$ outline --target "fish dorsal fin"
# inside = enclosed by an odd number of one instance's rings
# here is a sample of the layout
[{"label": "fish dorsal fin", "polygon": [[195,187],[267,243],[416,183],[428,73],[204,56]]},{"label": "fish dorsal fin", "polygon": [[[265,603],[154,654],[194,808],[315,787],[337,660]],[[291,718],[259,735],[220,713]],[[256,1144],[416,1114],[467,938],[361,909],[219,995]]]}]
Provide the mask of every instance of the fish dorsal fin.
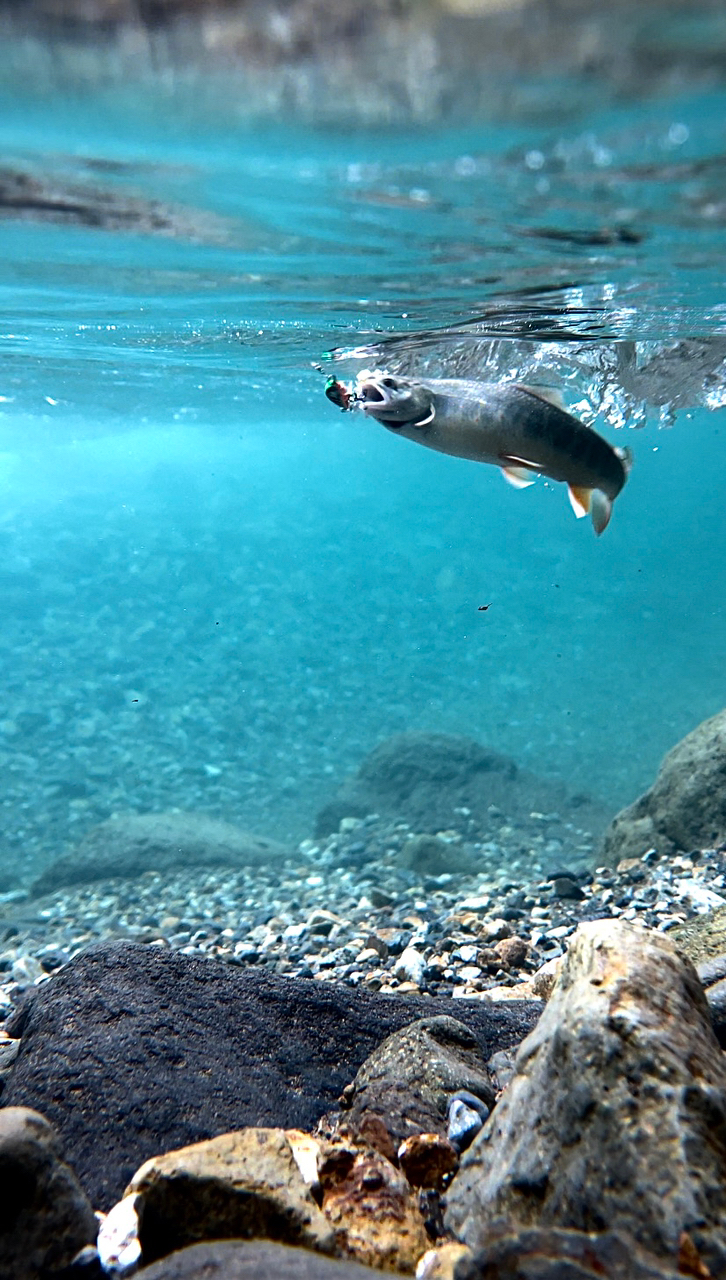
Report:
[{"label": "fish dorsal fin", "polygon": [[515,466],[506,466],[502,467],[502,474],[509,484],[518,489],[526,488],[534,484],[535,480],[531,473],[523,467]]},{"label": "fish dorsal fin", "polygon": [[590,509],[593,490],[587,488],[568,485],[568,494],[571,505],[575,514],[578,519],[584,517],[589,513]]},{"label": "fish dorsal fin", "polygon": [[554,407],[568,413],[568,411],[562,396],[558,390],[549,388],[535,387],[523,384],[518,384],[524,391],[533,396],[550,404]]}]

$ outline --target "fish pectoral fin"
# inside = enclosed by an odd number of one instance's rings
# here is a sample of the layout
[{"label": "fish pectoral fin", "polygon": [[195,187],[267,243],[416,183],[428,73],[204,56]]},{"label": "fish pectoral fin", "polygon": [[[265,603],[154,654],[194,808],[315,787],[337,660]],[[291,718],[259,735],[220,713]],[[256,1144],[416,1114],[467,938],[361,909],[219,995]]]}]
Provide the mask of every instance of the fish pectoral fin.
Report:
[{"label": "fish pectoral fin", "polygon": [[535,480],[531,473],[523,467],[515,466],[503,466],[501,469],[505,480],[515,488],[520,489],[528,487],[534,484]]},{"label": "fish pectoral fin", "polygon": [[564,412],[568,412],[566,405],[561,394],[558,390],[549,388],[535,387],[523,384],[517,384],[523,390],[529,394],[548,403]]},{"label": "fish pectoral fin", "polygon": [[541,474],[541,468],[540,464],[534,462],[516,455],[499,454],[500,465],[503,467],[520,469],[526,472],[533,472],[537,474]]}]

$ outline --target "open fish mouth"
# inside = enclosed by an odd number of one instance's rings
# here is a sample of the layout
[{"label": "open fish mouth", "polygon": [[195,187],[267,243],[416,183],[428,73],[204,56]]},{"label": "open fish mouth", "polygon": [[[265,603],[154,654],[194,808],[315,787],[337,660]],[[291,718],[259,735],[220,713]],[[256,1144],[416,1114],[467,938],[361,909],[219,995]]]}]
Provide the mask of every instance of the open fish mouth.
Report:
[{"label": "open fish mouth", "polygon": [[378,384],[371,382],[367,382],[357,387],[357,398],[362,404],[364,408],[366,404],[374,404],[379,405],[387,403],[390,397],[388,397]]}]

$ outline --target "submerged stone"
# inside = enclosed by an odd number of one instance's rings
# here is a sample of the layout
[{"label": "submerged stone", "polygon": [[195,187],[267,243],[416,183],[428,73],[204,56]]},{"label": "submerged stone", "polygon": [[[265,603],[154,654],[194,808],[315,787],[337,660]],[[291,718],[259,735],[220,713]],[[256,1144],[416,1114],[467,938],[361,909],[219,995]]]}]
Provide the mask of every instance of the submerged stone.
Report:
[{"label": "submerged stone", "polygon": [[10,1105],[31,1105],[48,1116],[62,1136],[67,1156],[97,1208],[106,1210],[119,1198],[135,1170],[148,1158],[246,1125],[312,1129],[322,1115],[335,1107],[342,1090],[385,1037],[418,1017],[456,1012],[488,1054],[518,1044],[535,1023],[540,1005],[527,1001],[505,1008],[474,1001],[377,995],[334,984],[285,977],[132,943],[106,942],[88,950],[30,993],[7,1030],[21,1038],[21,1049],[7,1079],[2,1101]]},{"label": "submerged stone", "polygon": [[170,812],[143,814],[122,814],[103,823],[89,831],[79,845],[50,864],[35,881],[31,891],[33,895],[43,895],[64,886],[115,877],[132,878],[149,871],[173,871],[190,866],[208,867],[266,866],[272,863],[281,863],[290,852],[279,843],[203,814]]},{"label": "submerged stone", "polygon": [[486,1246],[490,1223],[500,1218],[514,1226],[564,1227],[586,1232],[623,1231],[675,1270],[684,1233],[715,1277],[726,1272],[726,1066],[712,1030],[706,1001],[695,971],[664,935],[614,921],[582,924],[571,942],[556,984],[539,1024],[516,1053],[516,1072],[484,1128],[465,1156],[448,1192],[447,1227],[475,1251]]}]

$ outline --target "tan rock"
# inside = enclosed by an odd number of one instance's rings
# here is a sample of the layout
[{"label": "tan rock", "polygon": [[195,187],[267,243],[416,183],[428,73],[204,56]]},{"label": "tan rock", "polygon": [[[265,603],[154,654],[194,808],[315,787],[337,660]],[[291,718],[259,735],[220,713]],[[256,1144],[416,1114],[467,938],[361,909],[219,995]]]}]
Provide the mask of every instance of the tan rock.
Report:
[{"label": "tan rock", "polygon": [[617,920],[583,923],[572,938],[556,985],[536,1028],[521,1045],[516,1058],[516,1073],[487,1123],[466,1154],[447,1194],[446,1226],[475,1251],[483,1246],[492,1219],[506,1219],[511,1225],[625,1233],[676,1270],[682,1233],[687,1232],[698,1254],[714,1276],[726,1274],[726,1066],[713,1033],[704,994],[695,971],[665,935]]},{"label": "tan rock", "polygon": [[411,1274],[429,1242],[417,1197],[401,1172],[376,1150],[343,1139],[329,1144],[321,1162],[320,1177],[323,1192],[322,1207],[326,1218],[336,1233],[336,1253],[340,1256],[348,1256],[377,1269]]},{"label": "tan rock", "polygon": [[129,1184],[126,1194],[135,1194],[140,1223],[139,1234],[145,1263],[201,1240],[260,1237],[303,1246],[325,1252],[333,1252],[334,1236],[304,1181],[289,1140],[282,1129],[250,1128],[227,1134],[153,1158],[140,1167]]},{"label": "tan rock", "polygon": [[9,1106],[0,1110],[0,1276],[9,1280],[37,1280],[38,1276],[53,1276],[69,1265],[77,1252],[96,1240],[97,1225],[92,1208],[73,1171],[62,1159],[61,1141],[53,1127],[40,1113],[27,1107]]},{"label": "tan rock", "polygon": [[415,1275],[417,1280],[456,1280],[456,1274],[457,1264],[473,1257],[471,1250],[458,1242],[448,1242],[433,1249],[428,1250],[419,1261]]},{"label": "tan rock", "polygon": [[544,963],[534,974],[532,980],[533,994],[545,1000],[549,999],[562,966],[563,956],[558,956]]}]

